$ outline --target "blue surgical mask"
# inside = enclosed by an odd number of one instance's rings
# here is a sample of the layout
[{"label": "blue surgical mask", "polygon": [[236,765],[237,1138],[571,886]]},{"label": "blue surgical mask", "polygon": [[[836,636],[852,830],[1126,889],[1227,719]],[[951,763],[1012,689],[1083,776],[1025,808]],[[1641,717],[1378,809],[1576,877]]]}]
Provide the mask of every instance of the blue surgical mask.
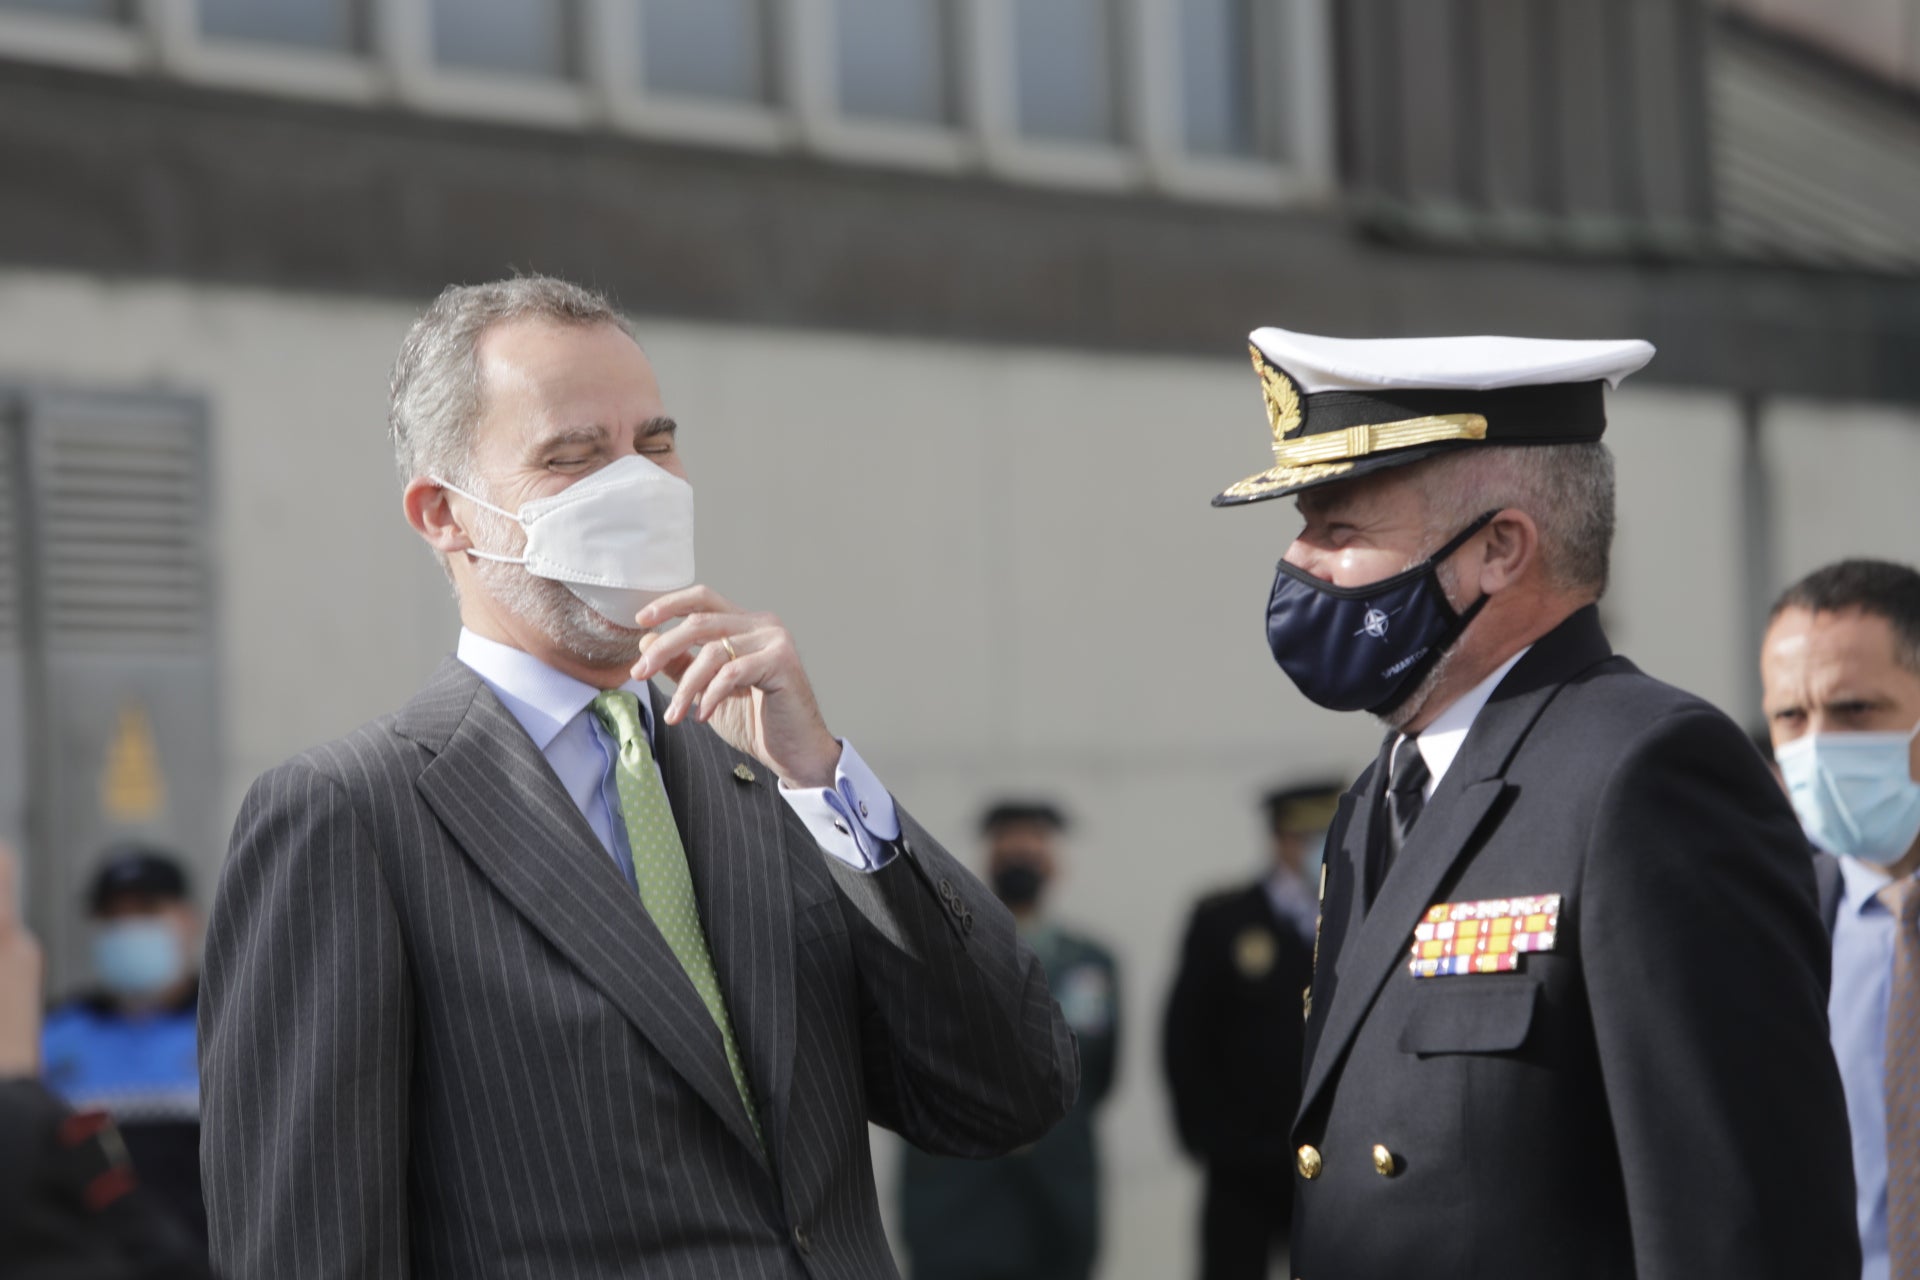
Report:
[{"label": "blue surgical mask", "polygon": [[1430,558],[1394,576],[1361,587],[1339,588],[1283,561],[1279,564],[1268,607],[1267,632],[1272,656],[1305,696],[1319,705],[1338,711],[1364,710],[1383,716],[1401,704],[1485,605],[1485,595],[1461,613],[1451,606],[1438,576],[1438,567],[1499,513],[1494,510],[1479,517]]},{"label": "blue surgical mask", "polygon": [[92,942],[95,973],[109,992],[119,997],[137,999],[155,996],[177,982],[185,973],[185,957],[178,934],[167,921],[155,919],[128,919],[100,926]]},{"label": "blue surgical mask", "polygon": [[1920,784],[1911,777],[1910,745],[1920,730],[1918,725],[1910,732],[1845,732],[1806,735],[1777,749],[1775,755],[1794,808],[1810,838],[1826,850],[1881,865],[1896,863],[1920,836]]}]

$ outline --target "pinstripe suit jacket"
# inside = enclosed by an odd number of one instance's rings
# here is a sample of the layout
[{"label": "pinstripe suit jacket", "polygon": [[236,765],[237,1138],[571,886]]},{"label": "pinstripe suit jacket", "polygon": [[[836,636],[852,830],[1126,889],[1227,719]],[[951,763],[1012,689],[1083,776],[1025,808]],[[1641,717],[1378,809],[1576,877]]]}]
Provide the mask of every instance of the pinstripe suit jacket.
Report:
[{"label": "pinstripe suit jacket", "polygon": [[246,797],[211,916],[202,1003],[203,1163],[216,1264],[230,1280],[336,1277],[894,1277],[877,1207],[865,1125],[871,1119],[936,1152],[983,1156],[1032,1142],[1065,1113],[1077,1089],[1076,1051],[1037,965],[1004,910],[903,811],[903,852],[879,872],[861,875],[822,853],[763,768],[737,776],[742,757],[704,726],[657,724],[656,755],[691,864],[707,935],[763,1118],[768,1152],[756,1143],[712,1021],[682,969],[533,743],[473,671],[450,659],[405,709],[267,772]]}]

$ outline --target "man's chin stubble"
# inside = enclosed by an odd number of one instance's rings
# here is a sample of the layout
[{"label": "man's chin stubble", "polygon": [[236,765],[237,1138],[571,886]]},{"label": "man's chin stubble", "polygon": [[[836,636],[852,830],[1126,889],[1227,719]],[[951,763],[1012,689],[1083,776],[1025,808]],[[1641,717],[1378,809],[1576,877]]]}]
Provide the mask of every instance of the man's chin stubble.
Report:
[{"label": "man's chin stubble", "polygon": [[631,665],[638,658],[640,631],[621,627],[605,618],[563,584],[528,573],[521,565],[483,560],[476,568],[483,585],[503,608],[550,640],[555,646],[586,666],[600,668]]}]

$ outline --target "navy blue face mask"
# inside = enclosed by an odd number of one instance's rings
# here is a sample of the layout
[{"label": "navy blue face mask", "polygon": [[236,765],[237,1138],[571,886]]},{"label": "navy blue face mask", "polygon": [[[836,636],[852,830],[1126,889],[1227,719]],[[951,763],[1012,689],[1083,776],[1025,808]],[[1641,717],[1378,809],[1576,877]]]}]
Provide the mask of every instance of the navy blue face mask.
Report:
[{"label": "navy blue face mask", "polygon": [[1460,613],[1448,601],[1438,577],[1438,566],[1499,514],[1497,510],[1483,514],[1423,562],[1389,578],[1357,587],[1341,588],[1322,581],[1284,561],[1279,564],[1267,611],[1267,635],[1276,662],[1310,701],[1337,711],[1363,710],[1385,716],[1406,699],[1487,602],[1484,595]]}]

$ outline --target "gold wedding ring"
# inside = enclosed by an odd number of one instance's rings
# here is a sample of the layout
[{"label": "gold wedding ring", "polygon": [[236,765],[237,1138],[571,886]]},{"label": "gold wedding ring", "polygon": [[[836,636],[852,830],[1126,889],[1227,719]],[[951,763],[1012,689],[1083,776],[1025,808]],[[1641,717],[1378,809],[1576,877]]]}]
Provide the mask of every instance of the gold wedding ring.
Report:
[{"label": "gold wedding ring", "polygon": [[730,660],[737,660],[739,656],[730,638],[723,637],[720,642],[727,652]]}]

